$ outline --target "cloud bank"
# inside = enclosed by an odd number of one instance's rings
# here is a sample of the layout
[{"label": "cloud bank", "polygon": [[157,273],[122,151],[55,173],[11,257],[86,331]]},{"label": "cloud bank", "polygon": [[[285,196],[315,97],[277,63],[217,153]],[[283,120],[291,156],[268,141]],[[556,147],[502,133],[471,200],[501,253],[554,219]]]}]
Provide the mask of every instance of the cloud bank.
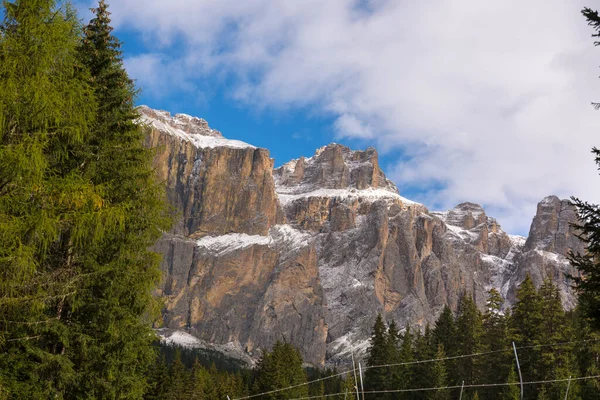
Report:
[{"label": "cloud bank", "polygon": [[147,53],[126,60],[129,71],[149,93],[160,94],[167,90],[193,91],[197,80],[227,80],[233,99],[248,107],[284,108],[309,107],[334,116],[338,138],[362,139],[376,144],[388,158],[401,154],[387,173],[404,192],[418,193],[415,198],[432,208],[447,208],[466,200],[481,203],[510,232],[527,232],[537,203],[544,195],[576,196],[600,202],[600,181],[589,150],[595,145],[600,146],[600,113],[590,108],[590,101],[600,100],[600,82],[597,78],[600,52],[592,46],[591,31],[580,14],[584,1],[544,0],[485,2],[474,0],[361,0],[283,0],[123,0],[112,3],[113,21],[120,28],[139,32],[146,40]]}]

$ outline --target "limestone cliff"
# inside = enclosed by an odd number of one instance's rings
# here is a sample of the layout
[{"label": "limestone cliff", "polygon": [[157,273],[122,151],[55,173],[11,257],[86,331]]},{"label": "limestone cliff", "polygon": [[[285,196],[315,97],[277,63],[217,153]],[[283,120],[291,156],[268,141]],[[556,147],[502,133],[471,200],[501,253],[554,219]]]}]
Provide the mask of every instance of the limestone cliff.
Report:
[{"label": "limestone cliff", "polygon": [[305,361],[315,365],[346,361],[351,351],[358,355],[367,348],[371,326],[378,311],[388,319],[394,318],[399,324],[420,327],[433,322],[445,303],[455,308],[461,293],[472,292],[478,305],[483,308],[488,288],[497,287],[511,303],[516,287],[528,272],[538,285],[548,275],[560,284],[565,305],[574,306],[574,299],[563,273],[572,272],[565,258],[569,249],[582,250],[569,224],[576,216],[569,203],[552,196],[541,201],[528,239],[509,235],[477,204],[463,203],[446,212],[430,212],[425,206],[403,198],[379,167],[376,149],[356,151],[335,143],[317,150],[312,157],[293,160],[274,170],[267,150],[225,138],[203,120],[180,114],[174,116],[144,107],[140,109],[142,121],[150,126],[146,144],[157,148],[156,165],[161,178],[167,183],[169,198],[181,213],[177,226],[155,246],[165,255],[163,263],[164,279],[159,293],[165,299],[164,322],[170,332],[184,331],[197,337],[200,343],[215,345],[247,359],[255,358],[257,349],[269,347],[277,340],[285,340],[301,348]]}]

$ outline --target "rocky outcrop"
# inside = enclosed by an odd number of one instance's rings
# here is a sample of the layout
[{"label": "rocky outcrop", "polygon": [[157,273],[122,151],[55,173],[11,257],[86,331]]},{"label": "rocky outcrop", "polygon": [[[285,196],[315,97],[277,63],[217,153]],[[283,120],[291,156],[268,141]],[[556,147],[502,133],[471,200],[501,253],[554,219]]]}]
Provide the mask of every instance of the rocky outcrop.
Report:
[{"label": "rocky outcrop", "polygon": [[521,254],[519,254],[516,260],[517,267],[514,274],[510,277],[511,284],[507,296],[509,301],[514,301],[516,286],[525,278],[526,274],[530,275],[536,287],[542,284],[544,279],[551,278],[561,291],[564,306],[572,309],[576,304],[576,300],[571,291],[572,280],[567,277],[577,275],[577,270],[572,267],[567,258],[571,250],[575,253],[584,253],[584,243],[577,238],[577,231],[571,224],[577,221],[576,209],[568,200],[562,200],[555,196],[549,196],[538,203],[537,212],[532,222],[529,234]]},{"label": "rocky outcrop", "polygon": [[150,127],[145,144],[156,149],[155,163],[159,178],[166,182],[168,199],[182,215],[175,228],[175,233],[198,238],[208,234],[223,234],[234,232],[266,235],[271,226],[283,222],[283,215],[279,207],[272,177],[273,161],[266,149],[260,149],[242,142],[223,138],[220,133],[209,128],[205,120],[181,114],[172,117],[167,112],[140,107],[141,119]]},{"label": "rocky outcrop", "polygon": [[367,348],[371,327],[378,312],[400,324],[421,328],[434,321],[445,303],[455,309],[462,293],[470,292],[482,309],[489,289],[495,286],[510,302],[514,300],[515,289],[528,272],[538,285],[549,275],[560,285],[565,305],[574,306],[574,299],[564,274],[572,271],[565,257],[569,249],[583,250],[570,225],[576,217],[569,203],[552,196],[541,201],[528,238],[508,235],[478,204],[463,203],[445,212],[431,212],[424,206],[402,197],[380,168],[376,150],[355,151],[335,143],[317,150],[313,157],[293,160],[274,170],[267,150],[225,138],[200,119],[141,108],[142,118],[150,127],[146,144],[157,148],[156,165],[161,178],[167,183],[169,199],[181,213],[177,226],[155,246],[163,255],[164,280],[159,293],[165,300],[164,323],[170,338],[194,336],[202,342],[254,359],[258,349],[270,347],[276,340],[288,341],[300,348],[305,361],[315,365],[347,361],[351,352],[358,356]]}]

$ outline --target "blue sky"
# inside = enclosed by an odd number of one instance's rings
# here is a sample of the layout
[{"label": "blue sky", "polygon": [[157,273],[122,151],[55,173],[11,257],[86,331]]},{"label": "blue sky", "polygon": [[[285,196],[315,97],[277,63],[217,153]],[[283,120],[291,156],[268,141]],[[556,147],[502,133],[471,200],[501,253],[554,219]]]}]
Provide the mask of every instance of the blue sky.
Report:
[{"label": "blue sky", "polygon": [[[354,148],[377,147],[385,173],[396,183],[403,195],[434,209],[445,209],[465,200],[479,203],[511,233],[526,234],[538,201],[547,195],[578,196],[599,203],[600,185],[588,184],[599,179],[589,150],[597,143],[600,116],[589,105],[600,91],[597,69],[600,64],[600,49],[592,47],[591,31],[580,14],[585,1],[544,0],[488,2],[473,0],[425,0],[417,3],[392,0],[293,0],[282,2],[270,0],[115,0],[109,2],[117,35],[124,43],[125,65],[142,90],[138,104],[202,117],[226,136],[268,148],[277,165],[302,155],[311,156],[316,148],[334,141]],[[81,0],[75,3],[83,9],[92,4]]]}]

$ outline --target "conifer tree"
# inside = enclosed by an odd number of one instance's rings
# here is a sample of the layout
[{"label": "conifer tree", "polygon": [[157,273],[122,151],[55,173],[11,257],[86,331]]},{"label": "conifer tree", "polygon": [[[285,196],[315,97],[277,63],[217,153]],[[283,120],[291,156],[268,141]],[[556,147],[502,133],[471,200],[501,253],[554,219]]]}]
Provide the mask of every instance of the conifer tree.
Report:
[{"label": "conifer tree", "polygon": [[365,390],[372,391],[379,390],[383,390],[387,388],[388,380],[388,373],[385,368],[371,368],[380,365],[384,365],[388,363],[388,355],[387,350],[388,342],[385,324],[382,316],[378,313],[373,329],[370,341],[371,341],[368,351],[367,366],[368,367],[365,373]]},{"label": "conifer tree", "polygon": [[[102,0],[94,10],[94,17],[84,29],[84,37],[79,49],[79,56],[84,66],[91,72],[90,83],[98,103],[91,135],[75,156],[80,159],[84,176],[104,191],[104,201],[122,211],[119,229],[86,249],[82,264],[85,273],[92,274],[79,289],[80,309],[71,317],[79,331],[73,344],[77,355],[76,367],[80,372],[79,383],[75,386],[74,397],[93,393],[98,397],[116,397],[141,396],[145,390],[144,374],[156,356],[150,342],[155,339],[147,316],[157,309],[151,292],[160,278],[158,255],[148,250],[169,225],[164,189],[157,182],[152,165],[152,151],[144,147],[144,131],[134,122],[138,118],[133,102],[136,92],[124,69],[119,42],[113,35],[106,3]],[[95,382],[106,382],[105,386],[98,386]]]},{"label": "conifer tree", "polygon": [[356,400],[356,396],[355,395],[356,391],[355,380],[354,382],[354,377],[349,373],[346,377],[343,382],[342,390],[341,391],[342,395],[339,396],[339,399],[350,400]]},{"label": "conifer tree", "polygon": [[[265,351],[257,366],[257,382],[256,393],[262,393],[274,390],[298,385],[307,382],[306,375],[302,367],[302,359],[299,351],[290,344],[286,343],[282,343],[278,341],[274,346],[271,352]],[[297,397],[306,397],[308,394],[308,385],[303,385],[291,389],[269,394],[263,397],[268,399],[281,400]]]},{"label": "conifer tree", "polygon": [[[414,364],[411,363],[414,361],[413,335],[411,332],[410,327],[407,325],[403,334],[402,335],[402,340],[400,344],[399,355],[399,360],[403,365],[399,365],[398,372],[397,383],[393,385],[394,388],[401,389],[406,389],[410,388],[411,383],[413,380],[413,372]],[[398,398],[403,399],[407,399],[411,397],[411,392],[402,392]]]},{"label": "conifer tree", "polygon": [[[587,202],[572,196],[571,201],[577,210],[579,223],[574,226],[579,229],[579,237],[587,247],[584,254],[569,253],[569,258],[572,265],[577,268],[579,272],[578,276],[573,277],[579,297],[579,305],[581,312],[588,317],[595,328],[600,328],[600,205]],[[594,46],[600,45],[600,17],[598,12],[586,7],[582,11],[582,13],[593,30]],[[595,161],[600,170],[600,149],[595,147],[591,150],[595,157]],[[591,103],[596,109],[600,109],[600,103]]]},{"label": "conifer tree", "polygon": [[516,371],[513,365],[509,371],[506,383],[515,383],[504,387],[500,393],[500,400],[520,400],[520,386],[518,385],[519,381]]},{"label": "conifer tree", "polygon": [[[548,277],[539,290],[543,319],[538,329],[539,335],[538,343],[548,345],[554,343],[567,343],[573,341],[574,335],[562,305],[559,289]],[[567,379],[574,374],[575,363],[572,345],[562,345],[557,347],[551,346],[538,349],[539,359],[536,369],[539,379],[546,380]],[[566,387],[563,381],[545,385],[546,392],[549,398],[564,398]],[[578,384],[575,380],[570,386],[570,394],[575,398],[578,391]]]},{"label": "conifer tree", "polygon": [[[396,323],[393,319],[389,324],[386,339],[386,363],[391,364],[397,364],[403,361],[400,352],[400,334]],[[407,387],[402,375],[403,366],[392,366],[384,369],[387,373],[386,380],[388,386],[398,389]],[[392,399],[400,396],[396,394],[389,394],[387,393],[380,396],[384,399]]]},{"label": "conifer tree", "polygon": [[[508,338],[508,329],[506,316],[502,311],[504,300],[500,294],[496,289],[493,288],[488,291],[488,299],[486,305],[486,310],[483,316],[483,325],[482,348],[485,352],[495,352],[487,356],[482,364],[481,379],[481,383],[493,383],[504,382],[508,377],[513,360],[512,353],[510,351],[502,351],[510,348],[510,342]],[[480,392],[483,398],[492,400],[499,399],[501,394],[496,388],[482,388]]]},{"label": "conifer tree", "polygon": [[436,345],[441,344],[444,348],[445,353],[449,356],[452,356],[456,354],[455,350],[456,340],[456,327],[453,313],[449,307],[445,305],[433,328],[433,337]]},{"label": "conifer tree", "polygon": [[[600,375],[600,333],[596,330],[592,329],[589,319],[578,308],[574,311],[573,316],[577,342],[587,340],[589,341],[575,348],[577,367],[580,376],[589,376]],[[581,398],[583,399],[600,398],[600,381],[593,379],[580,382]]]},{"label": "conifer tree", "polygon": [[18,0],[1,4],[4,20],[0,25],[0,189],[0,339],[0,384],[8,396],[32,399],[60,398],[76,380],[71,344],[72,336],[69,315],[79,304],[76,298],[78,284],[85,278],[77,257],[90,244],[117,228],[121,212],[104,202],[103,191],[90,183],[72,161],[72,154],[89,136],[95,113],[96,104],[85,69],[78,65],[76,49],[79,39],[79,26],[74,13],[68,6],[59,8],[54,0]]},{"label": "conifer tree", "polygon": [[[457,355],[457,330],[453,313],[449,307],[445,305],[433,328],[433,338],[435,346],[441,345],[447,357],[451,357]],[[455,361],[455,360],[450,359],[445,361],[445,369],[448,373],[447,380],[449,384],[453,385],[457,384],[460,379]]]},{"label": "conifer tree", "polygon": [[[516,301],[512,310],[510,324],[512,340],[520,347],[525,347],[538,345],[540,340],[539,331],[543,319],[542,314],[542,301],[529,275],[526,275],[525,279],[518,288],[516,294]],[[535,349],[527,349],[519,353],[519,360],[524,380],[535,380],[539,376],[537,369],[539,365],[539,352]],[[534,385],[530,385],[524,388],[526,397],[536,398],[538,389]]]},{"label": "conifer tree", "polygon": [[[460,298],[456,322],[457,354],[466,355],[481,352],[482,348],[481,340],[483,333],[481,312],[478,309],[471,294],[465,294]],[[455,365],[457,369],[455,374],[451,374],[455,382],[463,381],[467,384],[474,384],[479,383],[480,372],[482,363],[480,359],[476,357],[466,357],[455,360]],[[472,398],[473,394],[471,393],[463,398]]]},{"label": "conifer tree", "polygon": [[[168,226],[163,189],[156,183],[151,164],[152,154],[143,148],[143,134],[134,123],[135,114],[132,101],[120,103],[122,113],[111,113],[115,104],[104,100],[113,97],[128,99],[133,96],[133,86],[96,79],[81,47],[81,30],[74,11],[67,4],[60,8],[54,0],[17,0],[2,3],[4,14],[0,37],[0,167],[0,235],[3,244],[0,254],[0,312],[5,318],[0,324],[0,366],[7,391],[29,398],[67,397],[140,398],[146,388],[145,371],[155,356],[150,344],[154,337],[148,324],[141,320],[149,311],[154,283],[159,277],[158,256],[147,250]],[[123,68],[118,60],[109,60],[113,69]],[[104,123],[106,114],[111,116],[110,123]]]}]

